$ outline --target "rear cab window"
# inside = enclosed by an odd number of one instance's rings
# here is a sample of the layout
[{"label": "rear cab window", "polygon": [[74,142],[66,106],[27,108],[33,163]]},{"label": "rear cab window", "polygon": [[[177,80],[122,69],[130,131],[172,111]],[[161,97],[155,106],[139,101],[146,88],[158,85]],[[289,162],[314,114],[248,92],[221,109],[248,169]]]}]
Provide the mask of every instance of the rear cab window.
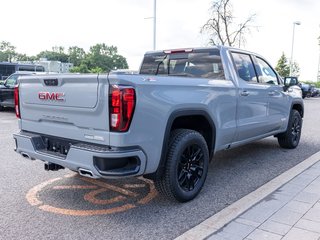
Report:
[{"label": "rear cab window", "polygon": [[203,49],[191,50],[186,50],[168,51],[153,53],[145,54],[143,62],[140,69],[140,74],[149,75],[181,76],[186,77],[197,78],[220,79],[225,79],[225,77],[219,49]]}]

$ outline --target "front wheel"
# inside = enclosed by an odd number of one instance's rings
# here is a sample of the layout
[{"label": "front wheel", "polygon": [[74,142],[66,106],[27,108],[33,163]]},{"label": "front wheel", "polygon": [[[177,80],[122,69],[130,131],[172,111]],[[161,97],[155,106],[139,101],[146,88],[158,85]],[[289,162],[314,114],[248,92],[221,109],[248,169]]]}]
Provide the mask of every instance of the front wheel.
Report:
[{"label": "front wheel", "polygon": [[297,110],[293,109],[292,111],[291,109],[290,117],[288,122],[288,126],[286,132],[283,133],[278,135],[278,142],[281,147],[284,148],[292,149],[297,147],[299,143],[301,135],[302,123],[302,119],[300,114]]},{"label": "front wheel", "polygon": [[165,169],[163,175],[156,179],[155,180],[155,184],[158,191],[168,197],[176,200],[180,202],[185,202],[191,200],[196,197],[203,187],[207,175],[209,160],[209,153],[206,141],[202,135],[197,131],[185,129],[179,129],[173,131],[171,134],[167,156]]}]

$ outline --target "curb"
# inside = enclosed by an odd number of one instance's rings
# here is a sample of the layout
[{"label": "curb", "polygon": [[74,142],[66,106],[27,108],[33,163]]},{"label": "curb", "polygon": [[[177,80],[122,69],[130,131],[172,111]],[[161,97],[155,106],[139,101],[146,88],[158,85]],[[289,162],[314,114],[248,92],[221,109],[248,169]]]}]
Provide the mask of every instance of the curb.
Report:
[{"label": "curb", "polygon": [[319,151],[292,168],[283,173],[277,177],[268,182],[249,194],[235,202],[214,215],[205,220],[201,223],[174,239],[177,240],[184,240],[203,239],[209,236],[223,227],[228,223],[240,215],[272,193],[286,183],[310,167],[319,161],[320,161],[320,151]]}]

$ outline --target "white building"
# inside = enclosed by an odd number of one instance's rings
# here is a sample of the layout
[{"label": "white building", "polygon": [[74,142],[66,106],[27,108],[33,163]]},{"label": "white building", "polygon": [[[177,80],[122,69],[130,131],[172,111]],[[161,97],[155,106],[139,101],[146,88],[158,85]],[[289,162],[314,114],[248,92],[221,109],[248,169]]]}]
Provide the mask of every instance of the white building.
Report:
[{"label": "white building", "polygon": [[73,63],[65,63],[58,61],[50,61],[45,58],[41,58],[40,60],[36,61],[19,61],[19,63],[35,64],[40,65],[44,67],[46,72],[50,72],[65,73],[69,73],[71,68],[73,67]]},{"label": "white building", "polygon": [[38,61],[33,62],[36,64],[38,64],[44,66],[45,70],[49,72],[67,73],[71,71],[70,70],[73,66],[73,64],[71,63],[63,63],[59,61],[48,61],[47,59],[43,58],[42,58]]}]

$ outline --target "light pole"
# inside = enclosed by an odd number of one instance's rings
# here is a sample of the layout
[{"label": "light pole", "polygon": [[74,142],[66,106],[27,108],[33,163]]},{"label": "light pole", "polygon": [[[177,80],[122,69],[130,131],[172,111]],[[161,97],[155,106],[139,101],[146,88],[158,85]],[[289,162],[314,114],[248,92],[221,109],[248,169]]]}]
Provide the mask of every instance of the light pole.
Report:
[{"label": "light pole", "polygon": [[157,7],[156,0],[154,0],[154,12],[153,17],[148,17],[144,19],[153,19],[153,50],[157,49],[156,48],[156,31],[157,15],[156,17],[157,10],[156,12]]},{"label": "light pole", "polygon": [[319,52],[318,68],[317,79],[318,82],[320,82],[320,35],[318,38]]},{"label": "light pole", "polygon": [[156,17],[157,19],[156,15],[156,11],[157,13],[156,8],[156,0],[154,0],[154,14],[153,18],[154,22],[153,33],[153,50],[157,49],[156,48]]},{"label": "light pole", "polygon": [[291,53],[290,64],[290,76],[292,76],[293,60],[293,55],[294,43],[295,29],[295,25],[301,25],[301,22],[300,21],[297,21],[293,22],[293,28],[292,43]]}]

